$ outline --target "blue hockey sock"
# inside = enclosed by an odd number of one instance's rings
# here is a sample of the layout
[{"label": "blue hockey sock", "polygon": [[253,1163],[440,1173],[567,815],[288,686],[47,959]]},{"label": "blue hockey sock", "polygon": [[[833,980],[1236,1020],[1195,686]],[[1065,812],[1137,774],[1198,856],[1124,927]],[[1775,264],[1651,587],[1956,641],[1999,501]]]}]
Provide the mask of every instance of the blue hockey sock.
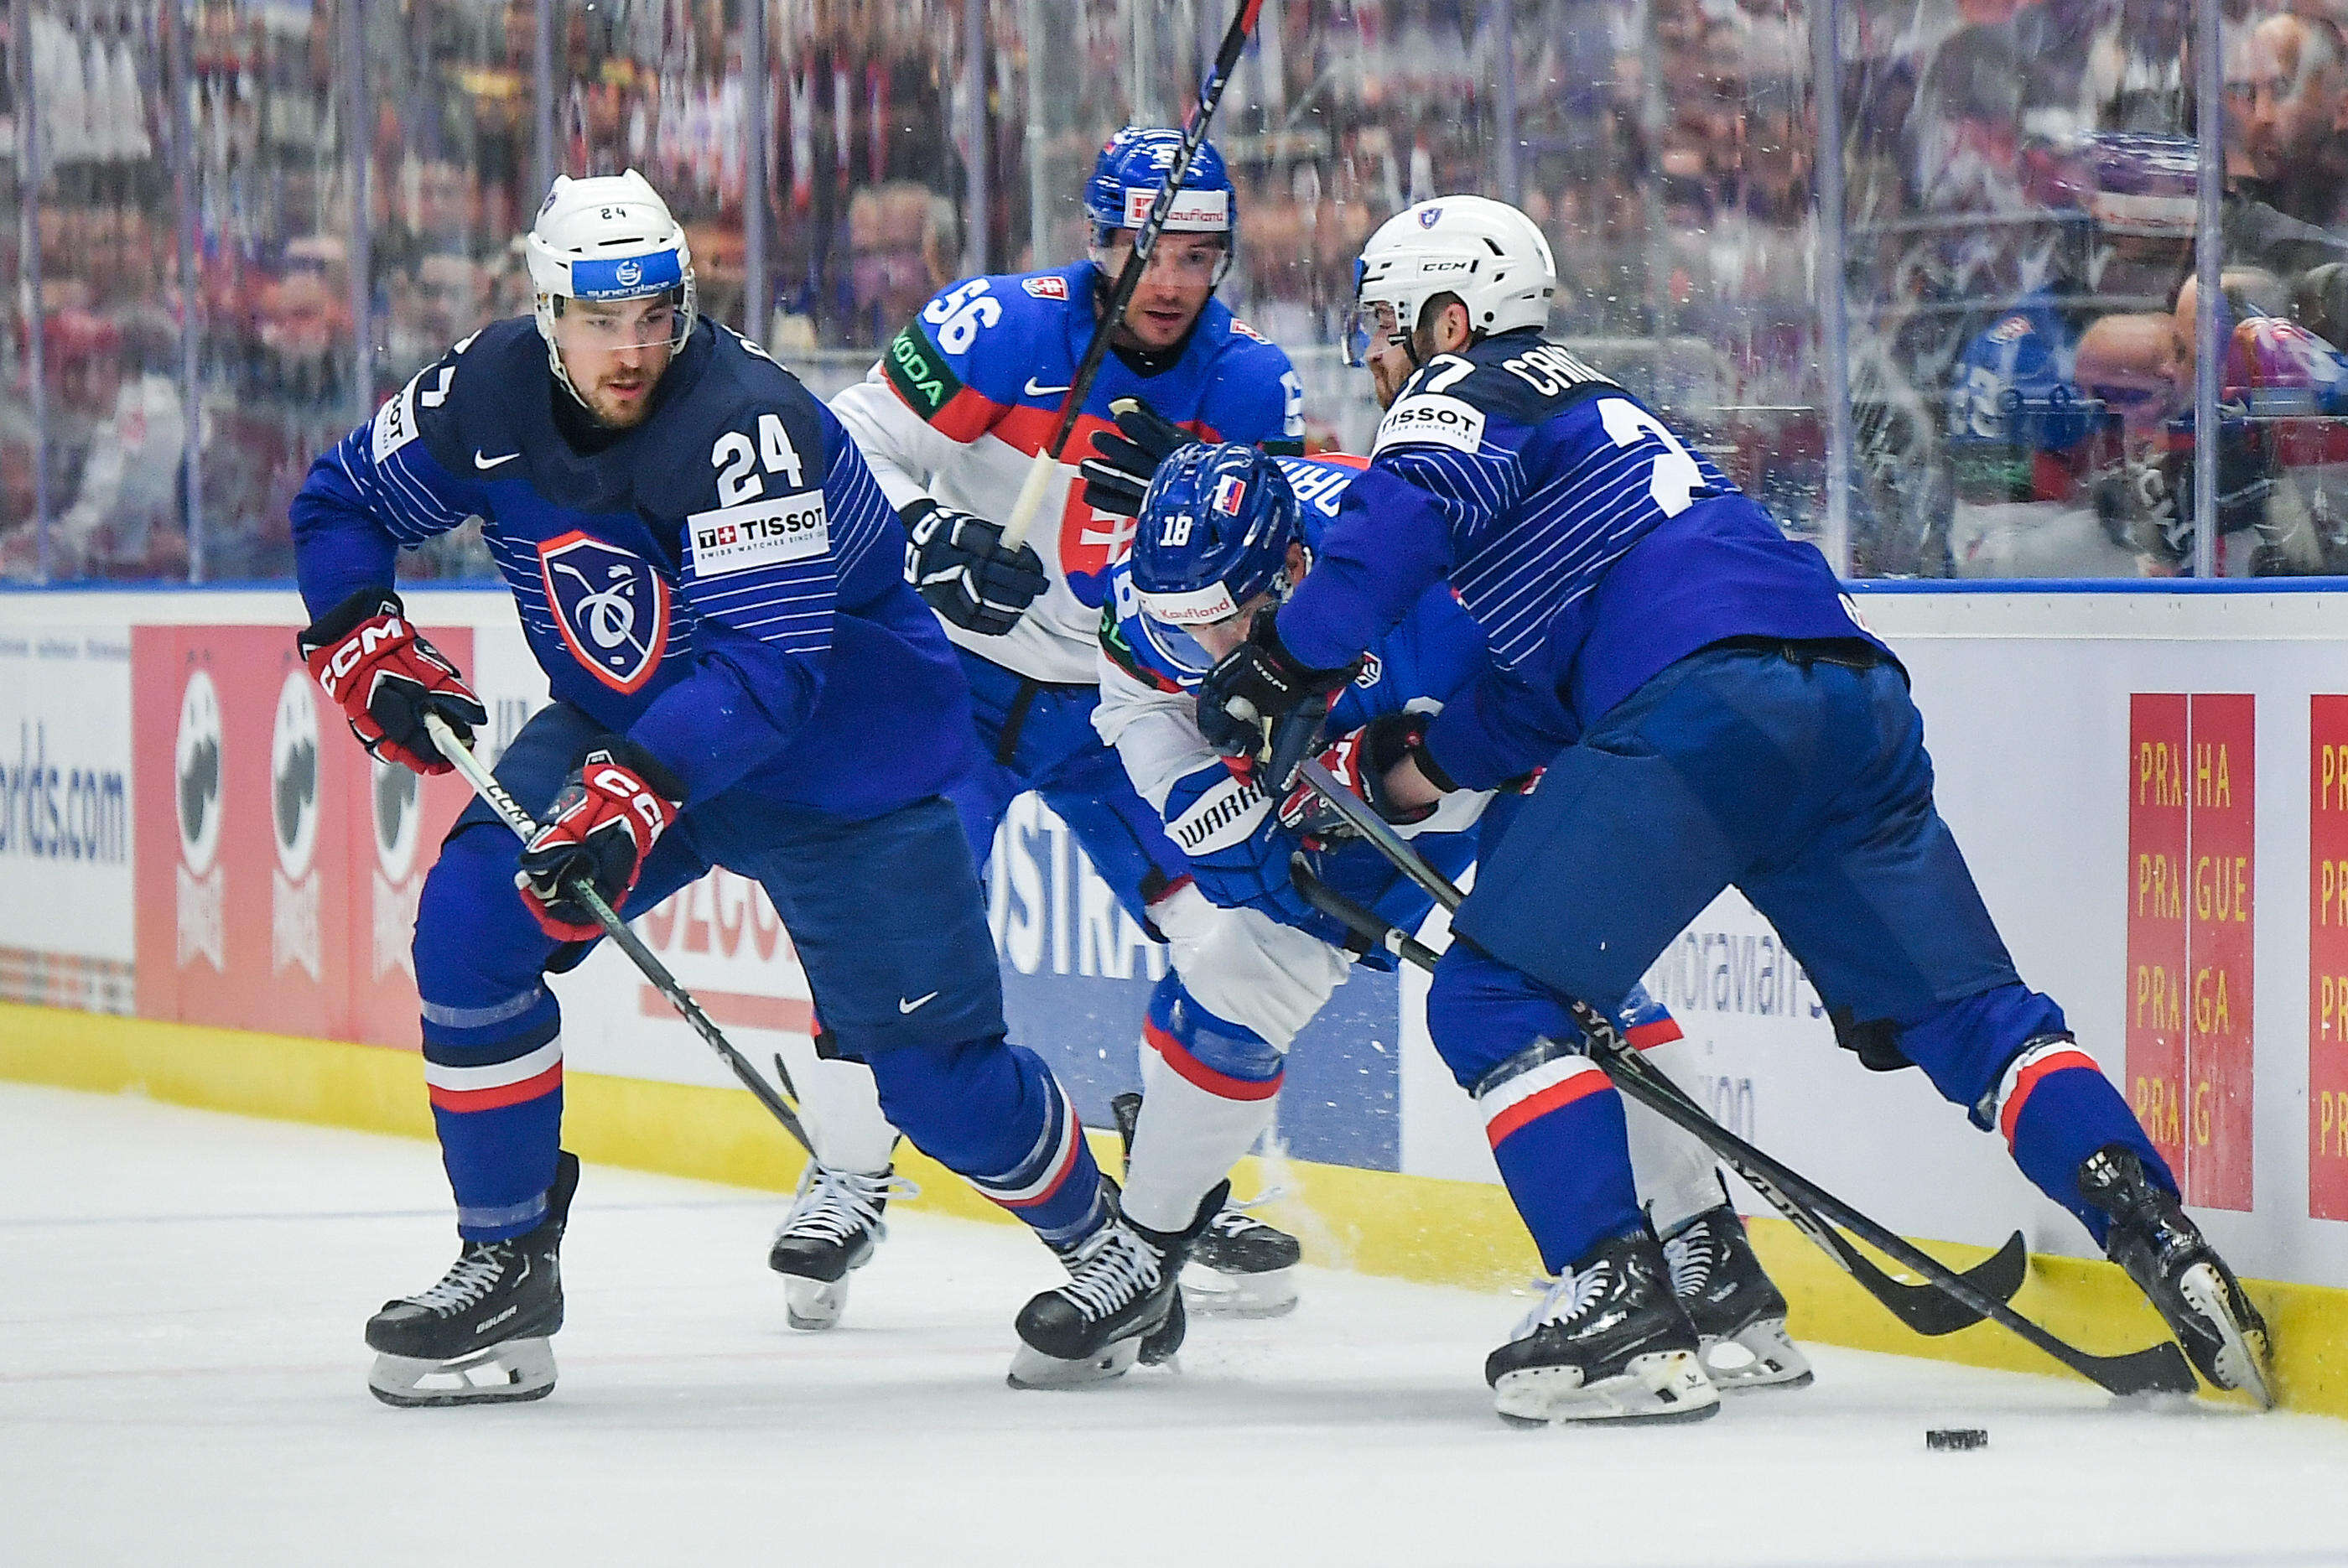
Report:
[{"label": "blue hockey sock", "polygon": [[1622,1100],[1601,1069],[1586,1056],[1525,1054],[1521,1070],[1508,1063],[1477,1088],[1478,1103],[1500,1174],[1550,1272],[1560,1274],[1601,1241],[1636,1231],[1643,1222],[1631,1165]]},{"label": "blue hockey sock", "polygon": [[2097,1150],[2116,1143],[2136,1150],[2152,1179],[2176,1191],[2174,1177],[2123,1099],[2090,1057],[2065,1036],[2035,1040],[2009,1065],[1998,1086],[1996,1125],[2007,1140],[2018,1167],[2043,1192],[2079,1218],[2100,1246],[2105,1243],[2109,1216],[2085,1199],[2076,1182],[2080,1166]]},{"label": "blue hockey sock", "polygon": [[870,1060],[883,1113],[922,1150],[963,1177],[1057,1248],[1066,1248],[1098,1229],[1107,1217],[1102,1181],[1072,1105],[1046,1066],[1031,1051],[996,1037],[943,1047],[903,1047],[872,1053]]}]

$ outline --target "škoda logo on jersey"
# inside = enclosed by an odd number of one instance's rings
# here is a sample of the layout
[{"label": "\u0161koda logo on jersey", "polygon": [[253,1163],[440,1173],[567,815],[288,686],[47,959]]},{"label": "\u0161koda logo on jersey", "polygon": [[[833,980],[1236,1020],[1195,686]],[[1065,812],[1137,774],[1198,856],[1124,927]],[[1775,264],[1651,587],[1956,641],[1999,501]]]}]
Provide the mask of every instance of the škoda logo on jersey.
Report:
[{"label": "\u0161koda logo on jersey", "polygon": [[606,686],[625,695],[641,690],[658,667],[667,634],[670,601],[668,584],[640,556],[575,530],[539,546],[542,584],[560,634],[576,659]]}]

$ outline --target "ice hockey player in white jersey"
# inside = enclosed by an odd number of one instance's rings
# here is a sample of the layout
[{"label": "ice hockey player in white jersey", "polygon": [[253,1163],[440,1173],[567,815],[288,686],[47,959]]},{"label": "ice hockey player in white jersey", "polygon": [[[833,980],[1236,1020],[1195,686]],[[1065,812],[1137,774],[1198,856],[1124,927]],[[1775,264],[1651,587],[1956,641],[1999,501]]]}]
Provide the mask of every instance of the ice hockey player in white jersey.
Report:
[{"label": "ice hockey player in white jersey", "polygon": [[[982,866],[1009,801],[1032,789],[1062,818],[1127,911],[1170,944],[1172,965],[1149,1009],[1159,1018],[1187,994],[1284,1045],[1344,975],[1343,958],[1315,944],[1300,973],[1252,971],[1263,961],[1192,884],[1183,855],[1091,726],[1097,696],[1097,632],[1109,569],[1130,538],[1130,516],[1095,510],[1072,475],[1048,496],[1033,543],[1004,551],[1000,526],[1048,434],[1118,271],[1180,141],[1175,130],[1128,128],[1103,148],[1084,194],[1093,245],[1088,260],[1029,274],[972,277],[943,291],[889,344],[868,377],[832,400],[911,535],[906,573],[959,647],[985,759],[952,791]],[[1302,386],[1287,357],[1213,298],[1237,238],[1236,196],[1219,154],[1204,145],[1177,193],[1158,246],[1073,431],[1070,464],[1120,397],[1143,397],[1192,435],[1294,452],[1302,431]],[[870,1257],[894,1181],[890,1161],[895,1133],[875,1106],[869,1075],[851,1063],[820,1062],[798,1082],[820,1159],[771,1248],[770,1264],[788,1278],[794,1325],[824,1327],[843,1309],[847,1273]],[[1128,1222],[1186,1238],[1185,1249],[1221,1276],[1208,1305],[1260,1314],[1292,1305],[1293,1240],[1220,1201],[1202,1211],[1128,1210]],[[1159,1083],[1155,1051],[1143,1049],[1146,1080]]]}]

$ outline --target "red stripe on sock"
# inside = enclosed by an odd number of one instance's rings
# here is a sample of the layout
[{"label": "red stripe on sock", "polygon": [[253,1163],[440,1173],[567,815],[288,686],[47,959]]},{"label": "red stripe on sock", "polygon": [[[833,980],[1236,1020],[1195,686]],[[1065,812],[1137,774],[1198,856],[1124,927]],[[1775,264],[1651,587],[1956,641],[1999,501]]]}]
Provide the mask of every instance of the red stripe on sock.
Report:
[{"label": "red stripe on sock", "polygon": [[1073,1109],[1063,1104],[1063,1112],[1070,1118],[1066,1153],[1049,1182],[1042,1191],[1030,1197],[1014,1200],[989,1194],[998,1205],[1015,1212],[1044,1203],[1056,1194],[1065,1183],[1076,1162],[1079,1151],[1085,1147],[1082,1130],[1075,1125]]},{"label": "red stripe on sock", "polygon": [[1150,1020],[1144,1021],[1145,1040],[1180,1078],[1219,1098],[1237,1101],[1258,1101],[1272,1098],[1280,1089],[1285,1072],[1265,1080],[1249,1080],[1223,1074],[1201,1062],[1168,1032]]},{"label": "red stripe on sock", "polygon": [[435,1109],[461,1112],[486,1111],[536,1099],[561,1087],[562,1067],[559,1061],[544,1072],[515,1083],[472,1090],[447,1088],[427,1085],[428,1100]]},{"label": "red stripe on sock", "polygon": [[1626,1039],[1631,1046],[1641,1050],[1649,1049],[1684,1038],[1684,1033],[1673,1017],[1666,1017],[1634,1026],[1627,1031]]},{"label": "red stripe on sock", "polygon": [[1530,1122],[1591,1095],[1610,1089],[1611,1083],[1601,1071],[1577,1072],[1559,1082],[1508,1107],[1488,1120],[1488,1140],[1495,1150],[1510,1135]]},{"label": "red stripe on sock", "polygon": [[2050,1054],[2026,1066],[2018,1073],[2014,1088],[2001,1109],[2000,1129],[2012,1149],[2019,1116],[2024,1104],[2040,1081],[2051,1073],[2082,1068],[2100,1075],[2100,1068],[2092,1057],[2078,1049],[2065,1049]]}]

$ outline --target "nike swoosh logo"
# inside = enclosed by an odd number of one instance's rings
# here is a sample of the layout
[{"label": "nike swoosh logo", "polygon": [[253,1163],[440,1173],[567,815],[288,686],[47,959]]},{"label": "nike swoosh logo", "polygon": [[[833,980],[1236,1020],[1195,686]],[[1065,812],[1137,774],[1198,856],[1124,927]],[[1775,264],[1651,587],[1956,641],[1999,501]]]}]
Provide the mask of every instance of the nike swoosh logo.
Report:
[{"label": "nike swoosh logo", "polygon": [[492,469],[503,464],[517,459],[521,454],[518,452],[510,453],[492,459],[485,457],[478,448],[473,459],[478,469],[484,470]]},{"label": "nike swoosh logo", "polygon": [[897,1005],[901,1015],[908,1015],[924,1006],[940,995],[939,991],[934,990],[916,999],[908,1000],[901,998]]},{"label": "nike swoosh logo", "polygon": [[1054,387],[1039,386],[1032,376],[1027,380],[1025,387],[1025,394],[1031,397],[1042,397],[1066,393],[1071,389],[1072,384]]}]

